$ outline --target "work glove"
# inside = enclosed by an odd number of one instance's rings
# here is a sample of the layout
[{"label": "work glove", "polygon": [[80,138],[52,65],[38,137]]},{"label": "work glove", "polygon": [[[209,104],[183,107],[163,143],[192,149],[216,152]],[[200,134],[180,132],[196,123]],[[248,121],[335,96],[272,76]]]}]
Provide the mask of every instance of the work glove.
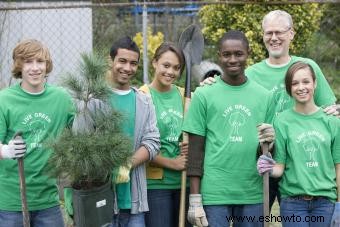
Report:
[{"label": "work glove", "polygon": [[273,160],[269,152],[268,155],[261,155],[258,160],[257,163],[257,169],[259,174],[262,175],[268,171],[271,176],[271,174],[273,170],[274,165],[276,164],[275,160]]},{"label": "work glove", "polygon": [[8,145],[5,144],[1,146],[0,154],[3,159],[14,159],[19,158],[24,156],[26,151],[26,144],[24,140],[20,137],[19,136],[9,141]]},{"label": "work glove", "polygon": [[130,163],[127,165],[121,166],[118,168],[118,172],[117,174],[114,182],[117,184],[124,183],[126,183],[130,181],[130,172],[132,164]]},{"label": "work glove", "polygon": [[275,138],[275,131],[272,125],[270,124],[264,123],[260,123],[262,124],[257,125],[258,134],[258,138],[260,143],[268,142],[270,144],[274,142]]},{"label": "work glove", "polygon": [[201,194],[190,194],[189,197],[189,204],[188,217],[188,221],[193,225],[199,227],[207,227],[208,225],[208,223],[204,209],[203,210],[202,199]]},{"label": "work glove", "polygon": [[337,202],[336,201],[335,206],[331,222],[331,227],[340,227],[340,202]]}]

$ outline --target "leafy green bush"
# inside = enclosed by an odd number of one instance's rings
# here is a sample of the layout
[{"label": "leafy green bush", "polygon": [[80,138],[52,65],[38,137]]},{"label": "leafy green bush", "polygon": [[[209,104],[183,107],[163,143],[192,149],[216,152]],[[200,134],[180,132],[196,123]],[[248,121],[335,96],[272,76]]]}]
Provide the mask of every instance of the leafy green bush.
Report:
[{"label": "leafy green bush", "polygon": [[262,38],[262,19],[269,11],[277,9],[285,10],[292,15],[294,23],[294,29],[296,33],[295,38],[291,45],[291,54],[299,54],[303,51],[311,37],[319,28],[321,17],[323,13],[323,7],[319,4],[315,3],[297,4],[266,4],[266,0],[262,0],[255,4],[227,4],[207,5],[201,8],[199,12],[200,20],[203,26],[203,33],[209,44],[214,45],[224,33],[231,29],[235,29],[243,31],[249,40],[252,51],[250,58],[249,65],[260,61],[266,57],[266,50]]}]

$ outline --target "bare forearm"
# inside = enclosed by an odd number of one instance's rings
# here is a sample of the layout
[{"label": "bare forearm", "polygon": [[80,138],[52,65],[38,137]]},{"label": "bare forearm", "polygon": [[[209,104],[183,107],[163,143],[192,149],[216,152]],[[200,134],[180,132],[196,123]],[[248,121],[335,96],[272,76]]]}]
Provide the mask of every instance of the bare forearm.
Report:
[{"label": "bare forearm", "polygon": [[273,170],[270,176],[276,178],[280,177],[282,176],[284,171],[285,165],[281,164],[275,164],[275,167],[274,165]]},{"label": "bare forearm", "polygon": [[175,169],[173,163],[173,159],[167,158],[162,156],[158,154],[158,155],[150,162],[159,167],[162,167],[170,169]]},{"label": "bare forearm", "polygon": [[132,157],[132,168],[133,168],[149,160],[149,151],[143,146],[141,146],[134,154]]},{"label": "bare forearm", "polygon": [[190,194],[200,194],[200,183],[201,179],[200,177],[196,177],[192,176],[194,177],[190,177]]}]

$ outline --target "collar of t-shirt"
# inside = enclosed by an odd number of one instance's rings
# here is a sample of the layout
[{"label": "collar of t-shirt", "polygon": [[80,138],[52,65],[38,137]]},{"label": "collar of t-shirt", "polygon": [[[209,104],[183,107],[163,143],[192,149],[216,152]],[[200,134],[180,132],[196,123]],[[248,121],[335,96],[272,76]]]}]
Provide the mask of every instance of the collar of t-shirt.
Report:
[{"label": "collar of t-shirt", "polygon": [[111,90],[118,95],[125,95],[129,94],[132,90],[133,89],[125,90],[121,90],[114,88]]},{"label": "collar of t-shirt", "polygon": [[269,61],[269,59],[266,59],[266,64],[273,68],[279,68],[284,67],[290,63],[291,59],[291,57],[290,57],[288,62],[281,64],[271,64]]}]

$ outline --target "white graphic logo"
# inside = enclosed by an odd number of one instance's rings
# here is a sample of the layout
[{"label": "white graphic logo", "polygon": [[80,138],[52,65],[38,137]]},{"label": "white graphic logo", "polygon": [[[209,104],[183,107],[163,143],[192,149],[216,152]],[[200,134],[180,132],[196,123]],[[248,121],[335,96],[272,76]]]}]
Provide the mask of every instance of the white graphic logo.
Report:
[{"label": "white graphic logo", "polygon": [[29,114],[25,116],[23,121],[22,122],[30,133],[30,142],[31,143],[27,144],[30,149],[43,147],[41,143],[44,138],[44,137],[47,132],[47,124],[51,123],[51,120],[49,116],[43,113],[32,113],[34,114]]},{"label": "white graphic logo", "polygon": [[298,136],[296,142],[301,145],[302,148],[305,153],[307,159],[306,166],[309,167],[318,167],[317,153],[320,152],[321,143],[325,141],[325,139],[323,135],[317,131],[312,130],[314,131],[308,131],[303,133]]},{"label": "white graphic logo", "polygon": [[171,108],[167,110],[162,112],[161,115],[160,119],[162,123],[163,126],[166,127],[166,135],[165,139],[169,142],[178,142],[179,134],[180,136],[181,123],[183,118],[183,114]]},{"label": "white graphic logo", "polygon": [[231,142],[243,142],[243,137],[240,132],[240,130],[245,124],[247,120],[247,116],[250,118],[251,114],[250,110],[246,107],[242,105],[233,105],[235,106],[230,106],[226,108],[222,116],[228,119],[227,121],[231,129],[230,133],[228,137]]}]

